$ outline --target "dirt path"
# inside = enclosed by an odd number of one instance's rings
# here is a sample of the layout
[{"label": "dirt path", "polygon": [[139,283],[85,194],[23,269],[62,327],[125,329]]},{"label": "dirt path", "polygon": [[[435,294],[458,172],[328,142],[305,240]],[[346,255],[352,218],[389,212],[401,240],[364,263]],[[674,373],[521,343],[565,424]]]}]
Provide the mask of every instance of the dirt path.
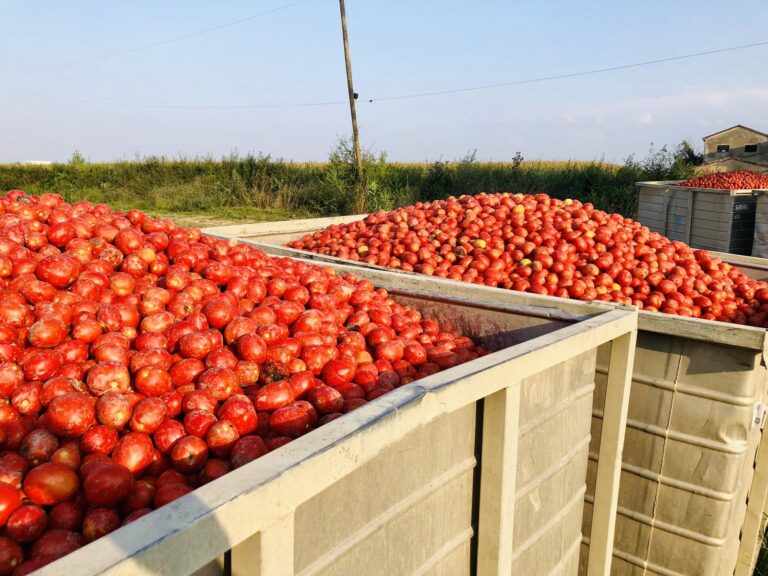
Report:
[{"label": "dirt path", "polygon": [[233,224],[236,224],[244,220],[216,218],[218,217],[210,216],[203,214],[183,214],[167,213],[161,215],[174,221],[177,225],[185,227],[195,227],[200,228]]}]

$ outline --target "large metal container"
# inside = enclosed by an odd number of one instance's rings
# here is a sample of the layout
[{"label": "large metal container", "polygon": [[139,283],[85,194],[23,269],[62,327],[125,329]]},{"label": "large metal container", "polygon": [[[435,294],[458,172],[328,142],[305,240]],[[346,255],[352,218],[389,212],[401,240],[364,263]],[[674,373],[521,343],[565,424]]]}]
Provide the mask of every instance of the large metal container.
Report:
[{"label": "large metal container", "polygon": [[745,255],[751,255],[755,228],[756,195],[754,190],[721,190],[678,186],[679,181],[637,182],[638,198],[638,221],[673,240],[680,240],[694,247]]},{"label": "large metal container", "polygon": [[[755,414],[766,399],[766,330],[641,311],[628,422],[614,552],[614,574],[629,574],[728,574],[751,575],[765,526],[764,510],[768,494],[768,447],[761,448],[762,426],[753,424]],[[306,257],[335,264],[345,260],[276,246],[333,224],[357,220],[360,216],[263,224],[238,225],[206,229],[206,233],[236,237],[255,243],[272,254]],[[424,285],[440,292],[458,294],[474,301],[501,302],[528,296],[508,291],[401,272],[403,286]],[[593,416],[595,425],[600,424],[605,349],[598,360],[597,389]],[[576,301],[545,297],[563,311],[572,310]],[[734,256],[730,259],[750,260],[757,275],[762,264],[757,259]],[[594,464],[597,453],[592,445],[590,461]],[[585,514],[585,534],[589,534],[589,519]],[[359,264],[361,268],[386,269]]]},{"label": "large metal container", "polygon": [[768,258],[768,191],[760,191],[758,194],[756,204],[754,234],[752,256],[763,258]]},{"label": "large metal container", "polygon": [[[42,569],[40,575],[83,574],[137,575],[230,573],[234,575],[458,574],[574,574],[578,573],[587,472],[597,477],[596,506],[590,512],[592,545],[589,564],[590,574],[604,574],[609,568],[637,318],[636,311],[581,303],[563,312],[545,298],[474,303],[462,295],[430,291],[424,283],[403,287],[400,274],[337,266],[371,280],[401,302],[457,327],[496,353],[406,385],[223,477]],[[612,347],[609,390],[599,448],[590,437],[597,349],[608,342]],[[590,449],[601,453],[597,471],[587,463]]]}]

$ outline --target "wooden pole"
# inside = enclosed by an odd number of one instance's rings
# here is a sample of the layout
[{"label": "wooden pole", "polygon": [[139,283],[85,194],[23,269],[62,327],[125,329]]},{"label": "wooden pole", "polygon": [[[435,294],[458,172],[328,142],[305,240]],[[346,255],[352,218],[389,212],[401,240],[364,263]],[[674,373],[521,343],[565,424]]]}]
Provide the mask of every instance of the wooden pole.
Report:
[{"label": "wooden pole", "polygon": [[353,139],[355,159],[357,170],[358,182],[361,182],[363,168],[362,157],[356,113],[355,94],[353,86],[351,61],[348,36],[346,18],[345,4],[344,0],[339,0],[342,29],[345,60],[347,83],[353,133]]}]

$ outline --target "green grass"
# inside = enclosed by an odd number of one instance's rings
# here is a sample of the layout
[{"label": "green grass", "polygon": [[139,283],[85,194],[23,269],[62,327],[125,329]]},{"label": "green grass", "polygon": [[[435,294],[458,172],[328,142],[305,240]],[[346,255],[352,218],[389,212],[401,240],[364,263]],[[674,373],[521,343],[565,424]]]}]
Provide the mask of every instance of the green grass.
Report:
[{"label": "green grass", "polygon": [[754,576],[768,576],[768,539],[764,538],[763,544],[759,554],[758,558],[754,572]]},{"label": "green grass", "polygon": [[116,209],[138,208],[157,214],[203,214],[215,219],[278,219],[306,216],[322,216],[389,209],[418,201],[485,192],[505,191],[548,194],[560,198],[575,198],[592,203],[607,211],[633,215],[636,207],[635,181],[686,178],[692,174],[692,168],[682,165],[663,149],[641,163],[630,160],[620,166],[600,161],[580,162],[523,161],[520,156],[513,162],[476,162],[473,157],[451,162],[413,163],[391,163],[382,155],[365,154],[365,178],[358,184],[349,146],[342,141],[326,163],[297,163],[252,156],[194,160],[173,160],[162,158],[148,158],[131,162],[88,163],[76,154],[70,162],[46,166],[13,164],[0,165],[0,191],[19,187],[29,193],[57,192],[69,201],[82,200],[108,204]]}]

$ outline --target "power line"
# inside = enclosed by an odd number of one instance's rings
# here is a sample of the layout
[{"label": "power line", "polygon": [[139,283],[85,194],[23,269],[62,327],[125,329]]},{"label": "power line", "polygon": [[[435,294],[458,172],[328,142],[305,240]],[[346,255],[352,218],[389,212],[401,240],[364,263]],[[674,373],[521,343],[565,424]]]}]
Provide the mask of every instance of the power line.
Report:
[{"label": "power line", "polygon": [[[475,91],[543,82],[591,75],[664,63],[768,45],[768,41],[754,43],[645,61],[623,65],[564,74],[507,82],[444,90],[389,96],[373,99],[369,99],[369,103],[410,99]],[[344,100],[314,102],[243,105],[169,105],[113,102],[54,95],[6,86],[0,86],[0,89],[30,94],[46,98],[68,101],[85,104],[131,108],[156,109],[223,110],[252,109],[268,109],[318,107],[346,104]],[[299,0],[305,2],[310,0]]]},{"label": "power line", "polygon": [[768,45],[768,41],[754,43],[694,53],[610,67],[564,74],[521,80],[453,89],[398,95],[369,99],[369,103],[384,101],[400,100],[459,93],[528,84],[585,76],[658,64],[715,54],[763,46]]},{"label": "power line", "polygon": [[24,71],[30,71],[84,63],[106,59],[121,55],[149,49],[206,34],[250,21],[268,15],[291,8],[298,5],[311,1],[312,0],[298,0],[291,3],[287,4],[246,17],[204,29],[182,35],[151,43],[137,46],[103,54],[51,64],[25,68]]}]

